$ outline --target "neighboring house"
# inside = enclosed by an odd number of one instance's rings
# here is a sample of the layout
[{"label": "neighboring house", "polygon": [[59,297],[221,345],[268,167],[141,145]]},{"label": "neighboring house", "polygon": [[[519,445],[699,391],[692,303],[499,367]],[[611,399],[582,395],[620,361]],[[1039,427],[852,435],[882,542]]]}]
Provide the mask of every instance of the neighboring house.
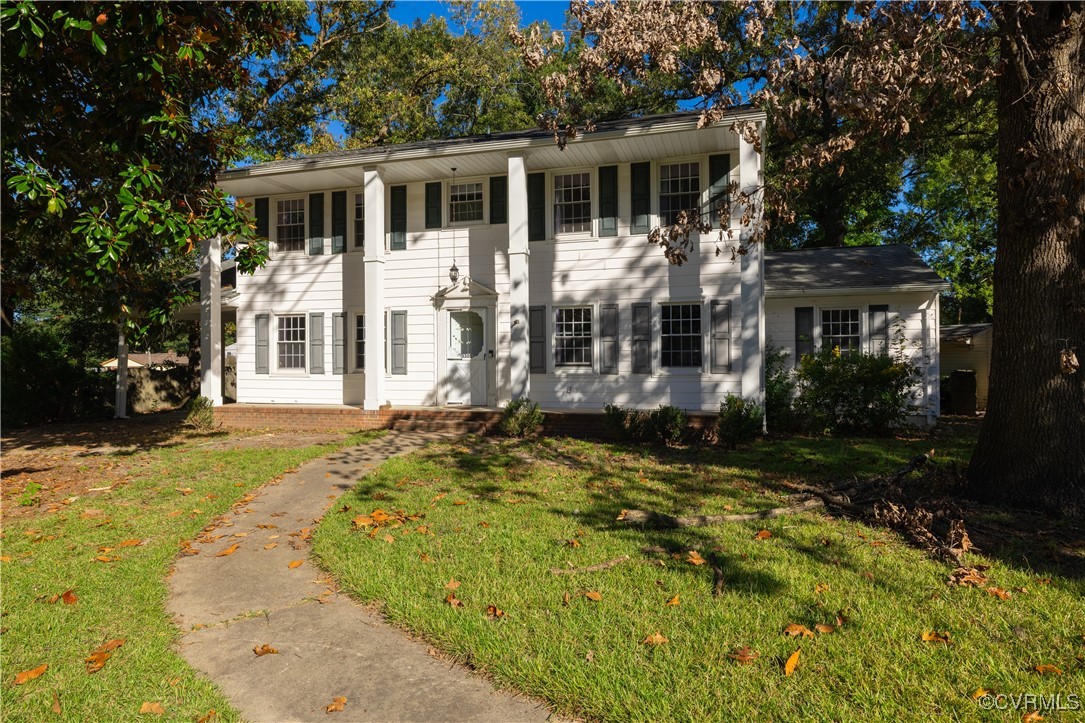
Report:
[{"label": "neighboring house", "polygon": [[[600,410],[606,402],[649,408],[669,403],[690,411],[715,411],[726,394],[764,399],[765,287],[761,246],[733,255],[745,233],[738,208],[724,223],[734,234],[720,241],[718,232],[699,238],[685,265],[671,266],[646,235],[684,209],[713,209],[732,183],[755,196],[763,183],[761,154],[729,129],[733,121],[765,122],[760,112],[739,109],[714,126],[698,130],[698,113],[682,113],[603,123],[559,149],[552,134],[537,130],[336,152],[230,170],[220,175],[220,188],[252,205],[258,232],[270,239],[270,261],[252,276],[237,274],[229,297],[223,297],[219,240],[205,241],[201,250],[203,345],[210,350],[203,394],[222,402],[222,318],[236,318],[237,402],[258,404],[358,406],[368,411],[391,406],[499,405],[527,396],[549,410]],[[937,352],[937,295],[917,293],[898,303],[892,289],[881,289],[889,301],[867,298],[862,304],[885,303],[934,325],[933,348]]]},{"label": "neighboring house", "polygon": [[871,353],[887,352],[917,363],[923,377],[920,404],[929,423],[939,414],[939,294],[950,287],[907,246],[881,246],[814,249],[769,253],[765,263],[765,283],[768,345],[787,351],[787,366],[794,367],[802,356],[826,345]]},{"label": "neighboring house", "polygon": [[985,410],[988,396],[989,376],[993,330],[993,325],[989,323],[981,324],[949,325],[941,327],[941,369],[943,375],[949,375],[955,371],[970,371],[975,373],[975,398],[977,410]]},{"label": "neighboring house", "polygon": [[[179,366],[188,366],[189,360],[187,356],[178,355],[173,352],[129,352],[127,359],[127,369],[147,367],[154,369],[167,369]],[[100,365],[102,369],[115,370],[119,364],[117,358],[111,358]]]}]

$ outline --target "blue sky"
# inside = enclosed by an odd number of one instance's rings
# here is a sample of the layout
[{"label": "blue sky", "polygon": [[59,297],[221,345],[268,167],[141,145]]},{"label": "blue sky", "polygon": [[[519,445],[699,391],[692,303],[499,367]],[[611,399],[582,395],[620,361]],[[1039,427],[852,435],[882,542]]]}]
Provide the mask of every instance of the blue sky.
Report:
[{"label": "blue sky", "polygon": [[[545,20],[555,29],[563,25],[565,13],[569,6],[568,1],[540,0],[524,0],[516,3],[521,9],[522,21],[525,26],[536,20]],[[425,0],[396,0],[390,14],[392,19],[406,25],[417,19],[427,20],[432,15],[447,16],[447,8],[444,3]]]}]

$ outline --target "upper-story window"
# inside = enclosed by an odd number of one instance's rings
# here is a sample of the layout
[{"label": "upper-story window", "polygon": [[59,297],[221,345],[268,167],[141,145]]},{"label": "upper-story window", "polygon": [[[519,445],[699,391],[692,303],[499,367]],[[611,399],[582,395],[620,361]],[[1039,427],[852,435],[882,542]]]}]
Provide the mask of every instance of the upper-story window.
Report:
[{"label": "upper-story window", "polygon": [[483,201],[483,182],[452,183],[449,188],[449,218],[452,223],[481,222],[484,216]]},{"label": "upper-story window", "polygon": [[860,309],[826,309],[821,311],[822,317],[822,347],[827,348],[839,348],[842,353],[860,349],[861,345],[860,316]]},{"label": "upper-story window", "polygon": [[661,307],[661,367],[700,367],[702,363],[702,341],[701,308],[700,304],[666,304]]},{"label": "upper-story window", "polygon": [[693,211],[700,208],[701,191],[699,163],[694,161],[660,165],[659,170],[660,187],[659,194],[659,205],[660,221],[662,225],[673,225],[680,211]]},{"label": "upper-story window", "polygon": [[591,232],[592,215],[590,191],[591,191],[591,174],[587,172],[576,173],[555,175],[553,179],[554,189],[553,197],[554,207],[554,234]]},{"label": "upper-story window", "polygon": [[281,200],[277,202],[276,227],[276,247],[278,251],[304,251],[306,239],[304,198]]},{"label": "upper-story window", "polygon": [[354,196],[354,247],[359,249],[364,247],[365,230],[364,215],[365,208],[364,203],[364,194],[357,192]]}]

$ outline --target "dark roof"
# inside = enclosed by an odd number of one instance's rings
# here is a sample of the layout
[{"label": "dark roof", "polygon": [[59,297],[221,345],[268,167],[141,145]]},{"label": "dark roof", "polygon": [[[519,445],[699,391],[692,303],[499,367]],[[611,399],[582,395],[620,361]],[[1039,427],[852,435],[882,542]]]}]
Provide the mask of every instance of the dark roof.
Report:
[{"label": "dark roof", "polygon": [[992,324],[988,323],[978,323],[976,324],[948,325],[944,325],[940,327],[940,336],[943,341],[951,340],[954,341],[967,341],[980,334],[992,328]]},{"label": "dark roof", "polygon": [[[328,161],[338,159],[356,159],[363,162],[367,157],[382,157],[392,153],[416,150],[437,150],[443,148],[459,146],[464,148],[489,142],[543,138],[553,138],[553,132],[535,127],[526,129],[450,139],[441,139],[389,145],[380,145],[357,149],[344,149],[306,156],[290,158],[225,170],[219,174],[219,180],[229,180],[234,172],[294,165],[300,160],[311,161]],[[629,117],[616,120],[598,122],[593,132],[616,131],[696,118],[700,116],[701,110]],[[753,106],[744,105],[731,108],[728,113],[749,110]]]},{"label": "dark roof", "polygon": [[767,253],[765,260],[765,279],[766,293],[770,295],[811,290],[834,290],[880,288],[893,289],[936,290],[950,287],[910,247],[901,245],[826,248],[808,249]]}]

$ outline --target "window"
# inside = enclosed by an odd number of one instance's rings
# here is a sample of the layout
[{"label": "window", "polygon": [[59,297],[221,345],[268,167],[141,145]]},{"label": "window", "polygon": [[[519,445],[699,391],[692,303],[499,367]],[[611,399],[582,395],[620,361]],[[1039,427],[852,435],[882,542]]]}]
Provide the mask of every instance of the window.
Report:
[{"label": "window", "polygon": [[305,220],[304,199],[295,199],[281,200],[277,202],[277,215],[276,226],[277,230],[276,247],[278,251],[305,251]]},{"label": "window", "polygon": [[700,367],[702,363],[702,343],[701,308],[699,304],[676,304],[661,306],[661,367]]},{"label": "window", "polygon": [[822,310],[822,348],[838,348],[843,352],[860,349],[861,343],[860,330],[859,309],[836,309],[832,310]]},{"label": "window", "polygon": [[364,371],[365,365],[365,335],[364,314],[357,314],[355,318],[355,334],[354,357],[354,367],[356,371]]},{"label": "window", "polygon": [[466,222],[479,222],[483,220],[483,184],[478,182],[451,184],[450,189],[449,203],[450,215],[451,223]]},{"label": "window", "polygon": [[699,209],[701,196],[699,162],[685,162],[682,163],[660,165],[660,183],[659,208],[661,225],[671,225],[675,223],[679,212]]},{"label": "window", "polygon": [[365,206],[364,205],[364,194],[358,193],[354,195],[354,248],[359,249],[364,247],[365,230],[364,217]]},{"label": "window", "polygon": [[555,314],[555,366],[592,366],[592,310],[588,308],[558,308]]},{"label": "window", "polygon": [[278,316],[277,323],[277,353],[279,369],[305,369],[305,351],[306,331],[304,315]]},{"label": "window", "polygon": [[590,191],[591,185],[589,172],[557,175],[553,176],[554,186],[554,234],[569,233],[590,232],[592,219]]}]

